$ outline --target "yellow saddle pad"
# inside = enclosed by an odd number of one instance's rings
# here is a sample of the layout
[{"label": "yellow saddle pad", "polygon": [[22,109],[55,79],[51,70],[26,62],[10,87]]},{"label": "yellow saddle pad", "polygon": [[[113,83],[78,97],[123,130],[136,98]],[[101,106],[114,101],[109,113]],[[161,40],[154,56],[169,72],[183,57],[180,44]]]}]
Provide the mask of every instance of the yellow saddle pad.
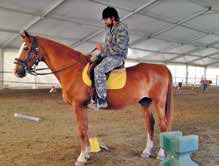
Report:
[{"label": "yellow saddle pad", "polygon": [[[110,74],[106,84],[107,89],[120,89],[124,87],[126,83],[126,71],[124,70],[125,71],[116,72],[112,71]],[[87,73],[89,68],[89,65],[91,64],[87,64],[83,70],[82,75],[83,80],[86,85],[91,86],[92,82],[91,82],[90,78]]]}]

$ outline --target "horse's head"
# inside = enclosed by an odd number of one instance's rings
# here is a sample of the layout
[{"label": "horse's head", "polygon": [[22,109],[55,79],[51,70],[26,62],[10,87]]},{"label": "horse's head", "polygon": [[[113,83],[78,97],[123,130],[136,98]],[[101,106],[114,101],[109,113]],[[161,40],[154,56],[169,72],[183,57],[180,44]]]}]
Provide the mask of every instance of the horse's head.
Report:
[{"label": "horse's head", "polygon": [[25,30],[24,33],[19,35],[23,38],[23,42],[20,48],[19,53],[19,57],[14,59],[16,60],[15,61],[16,67],[14,72],[17,77],[21,78],[26,76],[26,73],[30,73],[34,70],[33,68],[34,64],[36,66],[42,58],[42,54],[39,53],[41,52],[40,50],[38,41],[38,37],[29,35]]}]

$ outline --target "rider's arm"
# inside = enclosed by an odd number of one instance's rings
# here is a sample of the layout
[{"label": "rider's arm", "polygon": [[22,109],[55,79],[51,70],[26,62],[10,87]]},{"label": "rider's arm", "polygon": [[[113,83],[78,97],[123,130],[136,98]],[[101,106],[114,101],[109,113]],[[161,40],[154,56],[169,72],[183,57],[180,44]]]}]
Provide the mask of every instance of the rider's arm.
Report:
[{"label": "rider's arm", "polygon": [[105,42],[103,46],[103,50],[101,52],[101,56],[102,58],[107,56],[108,54],[108,49],[107,48],[109,44],[108,45],[109,41],[108,41],[110,34],[110,32],[107,32],[105,39]]}]

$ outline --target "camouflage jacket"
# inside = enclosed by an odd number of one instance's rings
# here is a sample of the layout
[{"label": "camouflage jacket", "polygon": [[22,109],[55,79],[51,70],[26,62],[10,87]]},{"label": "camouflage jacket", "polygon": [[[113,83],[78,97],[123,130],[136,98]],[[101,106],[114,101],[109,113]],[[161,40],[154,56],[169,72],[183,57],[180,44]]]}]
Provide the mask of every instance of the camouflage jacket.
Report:
[{"label": "camouflage jacket", "polygon": [[112,56],[116,56],[122,58],[122,59],[126,59],[127,58],[128,48],[129,37],[128,33],[127,26],[120,22],[118,22],[117,26],[110,29],[110,31],[106,33],[104,49],[101,54],[102,57]]}]

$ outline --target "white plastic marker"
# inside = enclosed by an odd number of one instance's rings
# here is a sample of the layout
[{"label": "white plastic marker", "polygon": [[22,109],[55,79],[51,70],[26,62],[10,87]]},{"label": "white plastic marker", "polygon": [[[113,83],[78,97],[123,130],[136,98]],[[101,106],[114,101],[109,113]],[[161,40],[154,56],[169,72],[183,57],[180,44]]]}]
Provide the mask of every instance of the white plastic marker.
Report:
[{"label": "white plastic marker", "polygon": [[52,93],[56,92],[56,87],[54,86],[52,86],[49,92]]},{"label": "white plastic marker", "polygon": [[18,118],[21,118],[31,120],[38,122],[39,122],[40,118],[27,115],[19,114],[15,113],[14,116]]}]

